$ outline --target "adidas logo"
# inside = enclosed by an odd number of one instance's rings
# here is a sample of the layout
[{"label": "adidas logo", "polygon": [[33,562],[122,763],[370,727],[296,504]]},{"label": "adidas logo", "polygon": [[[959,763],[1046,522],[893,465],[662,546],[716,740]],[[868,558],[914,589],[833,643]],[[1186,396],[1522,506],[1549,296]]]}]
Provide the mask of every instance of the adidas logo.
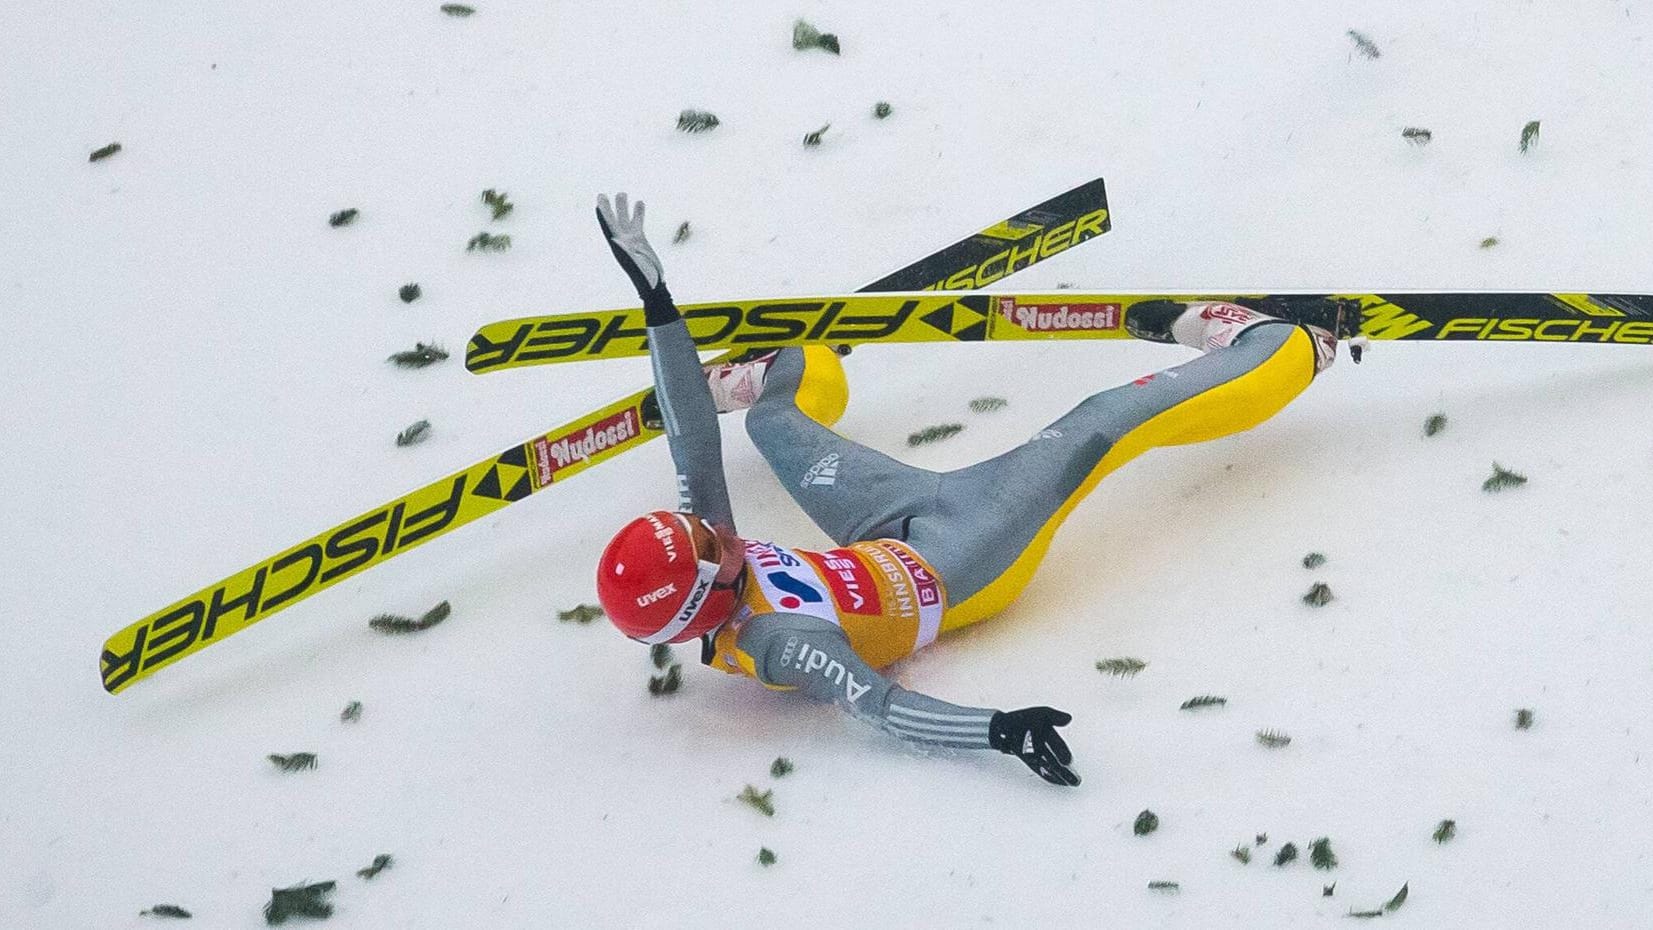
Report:
[{"label": "adidas logo", "polygon": [[807,470],[800,481],[800,487],[807,488],[813,486],[835,486],[836,479],[840,457],[838,453],[830,453],[822,458]]}]

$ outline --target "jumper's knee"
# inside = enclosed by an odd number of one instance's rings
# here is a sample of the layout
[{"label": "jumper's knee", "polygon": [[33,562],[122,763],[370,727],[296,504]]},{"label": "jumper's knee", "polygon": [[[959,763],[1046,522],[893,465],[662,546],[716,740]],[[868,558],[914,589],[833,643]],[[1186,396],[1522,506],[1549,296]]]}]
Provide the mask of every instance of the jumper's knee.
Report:
[{"label": "jumper's knee", "polygon": [[755,420],[762,421],[780,410],[795,410],[822,426],[831,427],[842,415],[848,403],[848,386],[839,357],[828,346],[810,346],[781,350],[767,374],[763,393],[748,415],[749,431]]}]

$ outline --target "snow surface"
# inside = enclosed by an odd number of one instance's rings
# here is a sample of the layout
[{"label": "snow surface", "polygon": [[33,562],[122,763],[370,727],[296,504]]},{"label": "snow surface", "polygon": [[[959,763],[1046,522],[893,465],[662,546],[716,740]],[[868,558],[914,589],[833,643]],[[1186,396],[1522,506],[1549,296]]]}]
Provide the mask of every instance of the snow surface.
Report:
[{"label": "snow surface", "polygon": [[[601,626],[558,623],[554,611],[591,599],[594,556],[620,521],[675,499],[661,442],[406,554],[109,698],[96,676],[100,641],[128,622],[318,531],[645,384],[642,360],[471,377],[458,364],[398,371],[382,357],[430,337],[457,351],[479,322],[632,301],[589,215],[597,191],[643,196],[678,298],[847,291],[957,237],[1098,174],[1108,177],[1115,231],[1012,280],[1016,289],[1499,288],[1653,291],[1653,129],[1646,2],[1509,2],[881,4],[475,0],[472,18],[444,17],[436,2],[12,1],[0,12],[0,523],[8,545],[0,583],[0,928],[140,927],[140,908],[177,902],[206,927],[258,927],[270,887],[336,878],[334,927],[1333,927],[1409,885],[1410,899],[1388,921],[1419,927],[1649,927],[1653,668],[1646,547],[1653,448],[1653,355],[1641,347],[1379,345],[1359,369],[1344,361],[1276,419],[1231,440],[1150,454],[1109,479],[1069,521],[1035,583],[1010,611],[897,667],[904,684],[964,704],[1064,707],[1084,786],[1058,791],[1000,754],[921,754],[839,715],[691,665],[680,695],[650,698],[647,653]],[[841,431],[926,467],[951,468],[1009,448],[1088,393],[1185,358],[1174,346],[1099,344],[864,349],[847,360],[855,395]],[[805,546],[823,542],[730,422],[725,450],[743,529]],[[373,613],[415,613],[447,598],[454,617],[421,636],[388,639],[366,628]],[[1339,868],[1273,867],[1276,847],[1330,836]],[[842,37],[842,57],[790,49],[798,15]],[[907,433],[946,419],[969,425],[956,439],[909,451]],[[682,107],[712,109],[724,125],[699,137],[672,128]],[[1495,459],[1532,480],[1499,496],[1478,490]],[[508,254],[466,254],[463,242],[485,228],[513,235]],[[486,186],[508,190],[517,212],[493,225],[476,196]],[[1135,679],[1103,678],[1093,662],[1120,655],[1150,663]],[[315,751],[316,771],[282,776],[266,753]],[[776,792],[772,820],[733,800],[746,783]],[[394,449],[393,434],[420,417],[435,424],[427,444]],[[383,851],[397,864],[370,884],[351,874]],[[1010,399],[1003,412],[973,416],[964,405],[983,393]],[[1316,611],[1297,599],[1318,578],[1338,599]],[[1177,705],[1206,692],[1229,703],[1195,715]],[[1527,120],[1543,120],[1536,151],[1515,149]],[[1256,745],[1260,727],[1291,734],[1285,750]],[[1147,807],[1163,825],[1140,838],[1130,824]],[[1383,57],[1358,55],[1349,28],[1373,38]],[[1250,866],[1227,852],[1269,834]],[[1429,839],[1440,818],[1457,820],[1457,840]],[[93,165],[86,154],[117,139],[125,150]],[[1405,144],[1406,126],[1432,129],[1429,146]],[[324,222],[345,206],[362,210],[349,228]],[[1426,441],[1422,421],[1439,411],[1451,422]],[[403,306],[395,290],[413,280],[425,297]],[[798,141],[830,121],[820,149]]]}]

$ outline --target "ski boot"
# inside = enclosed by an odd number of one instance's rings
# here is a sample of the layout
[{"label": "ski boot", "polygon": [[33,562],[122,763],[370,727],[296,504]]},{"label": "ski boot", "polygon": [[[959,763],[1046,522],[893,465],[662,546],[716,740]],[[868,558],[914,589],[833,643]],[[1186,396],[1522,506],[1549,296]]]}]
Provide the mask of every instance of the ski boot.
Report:
[{"label": "ski boot", "polygon": [[705,368],[708,386],[718,413],[726,413],[749,408],[761,394],[768,369],[778,355],[778,350],[770,350],[751,358],[736,360]]},{"label": "ski boot", "polygon": [[[1135,338],[1164,343],[1175,343],[1203,351],[1230,346],[1243,332],[1257,325],[1287,321],[1234,303],[1213,301],[1186,303],[1168,300],[1147,301],[1131,306],[1126,313],[1125,328]],[[1321,373],[1335,361],[1338,338],[1334,332],[1315,325],[1296,323],[1310,338],[1315,354],[1315,373]]]},{"label": "ski boot", "polygon": [[[749,408],[761,394],[768,368],[778,354],[778,350],[770,350],[756,357],[703,368],[716,411],[720,414]],[[641,420],[648,429],[664,430],[664,420],[655,391],[650,390],[640,403]]]},{"label": "ski boot", "polygon": [[[838,350],[822,345],[809,345],[797,350],[803,366],[794,393],[794,402],[807,416],[829,427],[839,419],[847,406],[848,388]],[[764,350],[756,354],[706,368],[708,384],[718,413],[725,413],[750,408],[762,394],[772,367],[782,350]]]}]

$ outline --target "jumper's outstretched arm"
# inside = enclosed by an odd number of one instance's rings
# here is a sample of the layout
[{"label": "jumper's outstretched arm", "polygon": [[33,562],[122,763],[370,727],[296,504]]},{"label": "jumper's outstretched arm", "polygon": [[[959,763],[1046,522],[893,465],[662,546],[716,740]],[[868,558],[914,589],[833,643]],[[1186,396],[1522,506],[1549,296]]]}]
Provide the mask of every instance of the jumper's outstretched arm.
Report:
[{"label": "jumper's outstretched arm", "polygon": [[697,514],[711,523],[735,529],[721,457],[721,438],[716,410],[696,348],[666,286],[662,264],[645,237],[643,202],[638,202],[632,212],[626,194],[619,193],[611,205],[606,195],[599,197],[596,210],[599,224],[616,258],[643,300],[656,393],[678,477],[681,509]]}]

